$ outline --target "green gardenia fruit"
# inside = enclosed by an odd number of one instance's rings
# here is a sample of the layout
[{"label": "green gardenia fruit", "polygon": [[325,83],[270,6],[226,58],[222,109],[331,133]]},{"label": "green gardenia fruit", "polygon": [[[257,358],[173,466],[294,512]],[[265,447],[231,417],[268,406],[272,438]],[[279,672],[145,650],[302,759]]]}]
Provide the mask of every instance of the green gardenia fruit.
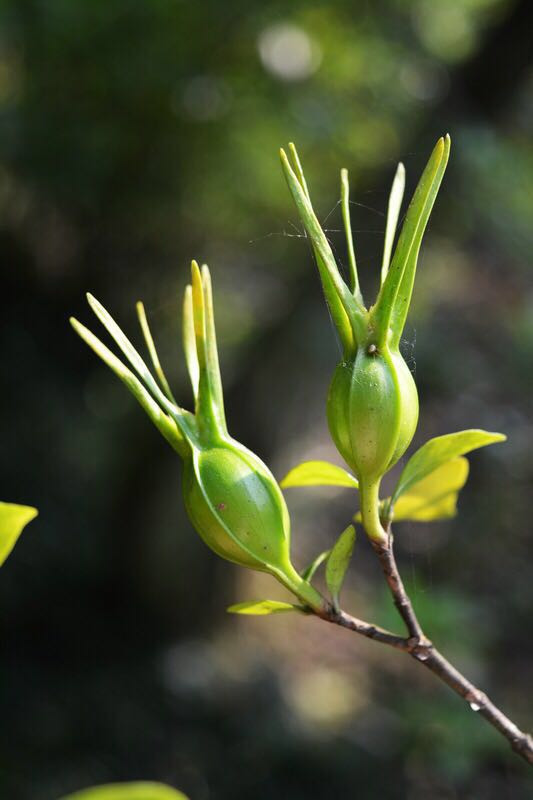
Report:
[{"label": "green gardenia fruit", "polygon": [[270,571],[278,569],[287,570],[290,560],[288,547],[290,523],[284,499],[272,475],[263,463],[249,451],[228,437],[219,447],[193,449],[192,457],[185,461],[183,477],[183,492],[186,509],[193,524],[204,540],[217,554],[226,559],[250,568]]},{"label": "green gardenia fruit", "polygon": [[75,320],[71,320],[74,329],[119,377],[136,397],[160,431],[183,459],[183,492],[186,509],[191,522],[206,544],[218,555],[241,566],[271,573],[307,605],[317,610],[322,607],[323,599],[296,571],[290,560],[290,519],[283,495],[273,475],[259,458],[232,438],[227,431],[216,341],[210,276],[207,266],[200,268],[193,260],[191,285],[185,291],[183,314],[183,337],[186,359],[195,398],[195,414],[177,406],[159,361],[142,304],[138,304],[139,319],[160,385],[155,380],[139,354],[104,308],[93,297],[88,296],[91,307],[130,362],[139,377],[132,372],[86,328]]},{"label": "green gardenia fruit", "polygon": [[363,475],[369,480],[377,479],[393,466],[406,450],[416,429],[418,418],[418,395],[412,375],[400,353],[391,351],[386,347],[380,351],[372,345],[358,348],[354,359],[340,362],[334,373],[327,398],[327,415],[330,432],[338,450],[361,481]]},{"label": "green gardenia fruit", "polygon": [[381,287],[375,305],[366,309],[359,286],[350,222],[348,181],[346,169],[341,171],[341,200],[350,268],[350,286],[343,280],[327,239],[314,213],[302,169],[294,145],[290,145],[292,165],[282,149],[281,154],[282,164],[288,184],[313,247],[328,305],[343,347],[343,357],[336,369],[330,387],[327,403],[327,415],[331,435],[340,453],[359,479],[362,498],[402,456],[414,435],[418,419],[418,397],[413,377],[400,352],[399,346],[410,302],[421,240],[447,164],[450,143],[449,136],[439,140],[431,156],[408,209],[392,262],[389,266],[405,181],[403,164],[398,167],[390,197],[381,274]]}]

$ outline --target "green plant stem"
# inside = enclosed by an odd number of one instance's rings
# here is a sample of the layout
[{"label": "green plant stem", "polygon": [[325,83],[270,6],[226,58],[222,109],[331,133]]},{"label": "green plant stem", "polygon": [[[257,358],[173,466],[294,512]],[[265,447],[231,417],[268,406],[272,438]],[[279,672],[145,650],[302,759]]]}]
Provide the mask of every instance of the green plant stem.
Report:
[{"label": "green plant stem", "polygon": [[285,572],[276,573],[279,581],[291,592],[299,598],[303,603],[307,607],[320,617],[328,603],[325,599],[309,582],[305,580],[291,567],[287,567]]},{"label": "green plant stem", "polygon": [[382,525],[379,514],[379,494],[380,480],[369,482],[361,479],[359,487],[360,497],[360,510],[363,525],[368,536],[373,543],[382,544],[387,544],[388,536]]}]

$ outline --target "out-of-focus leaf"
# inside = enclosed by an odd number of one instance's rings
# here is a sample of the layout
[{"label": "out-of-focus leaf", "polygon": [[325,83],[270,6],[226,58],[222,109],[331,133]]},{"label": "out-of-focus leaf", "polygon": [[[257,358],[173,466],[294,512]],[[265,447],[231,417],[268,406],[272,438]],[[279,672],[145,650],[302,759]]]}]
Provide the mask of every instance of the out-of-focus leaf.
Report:
[{"label": "out-of-focus leaf", "polygon": [[188,800],[188,798],[181,792],[162,784],[149,782],[136,782],[134,783],[118,783],[99,786],[80,791],[63,798],[61,800]]},{"label": "out-of-focus leaf", "polygon": [[338,609],[339,603],[339,597],[342,586],[354,547],[356,534],[354,526],[350,524],[341,534],[337,540],[331,551],[326,564],[326,583],[330,592],[334,606]]},{"label": "out-of-focus leaf", "polygon": [[358,489],[358,480],[344,469],[338,466],[325,461],[317,460],[303,462],[290,470],[280,483],[282,488],[286,488],[308,486],[337,486]]},{"label": "out-of-focus leaf", "polygon": [[228,613],[248,615],[269,615],[290,612],[292,611],[303,612],[302,607],[290,603],[271,600],[261,600],[259,601],[248,601],[235,604],[227,608]]},{"label": "out-of-focus leaf", "polygon": [[435,470],[440,466],[450,460],[476,449],[498,442],[505,441],[506,436],[499,433],[493,433],[481,430],[473,429],[449,434],[434,438],[425,443],[408,461],[401,474],[392,496],[392,503],[395,504],[398,498],[410,488]]},{"label": "out-of-focus leaf", "polygon": [[301,576],[305,581],[310,582],[314,576],[317,570],[325,560],[329,557],[331,550],[326,550],[321,553],[301,572]]},{"label": "out-of-focus leaf", "polygon": [[445,463],[414,485],[398,499],[393,509],[393,517],[395,521],[405,520],[422,521],[431,521],[453,517],[456,513],[456,506],[459,492],[466,482],[469,471],[469,464],[467,458],[459,457]]},{"label": "out-of-focus leaf", "polygon": [[38,510],[33,507],[3,502],[0,501],[0,567],[12,550],[18,538],[27,524],[38,515]]}]

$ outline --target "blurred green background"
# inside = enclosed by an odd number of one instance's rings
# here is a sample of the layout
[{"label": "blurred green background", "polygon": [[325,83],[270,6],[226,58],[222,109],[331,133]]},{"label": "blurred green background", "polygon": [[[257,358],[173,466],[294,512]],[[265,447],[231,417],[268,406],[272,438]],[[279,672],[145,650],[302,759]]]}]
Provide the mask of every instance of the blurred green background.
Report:
[{"label": "blurred green background", "polygon": [[[530,575],[530,499],[533,486],[533,282],[530,264],[533,197],[531,3],[501,0],[243,1],[4,0],[0,4],[0,243],[2,255],[2,499],[39,506],[40,512],[2,571],[0,583],[0,795],[11,800],[49,800],[92,783],[140,778],[167,781],[199,800],[341,800],[345,798],[515,800],[531,797],[526,768],[485,722],[404,656],[316,621],[289,617],[240,620],[225,614],[227,604],[259,596],[285,597],[271,581],[217,560],[190,529],[181,501],[179,461],[125,390],[69,329],[70,313],[99,330],[83,300],[90,289],[136,340],[135,300],[144,299],[162,357],[180,400],[190,405],[180,338],[181,297],[192,256],[211,265],[228,420],[232,434],[260,455],[280,478],[297,461],[316,456],[340,462],[327,433],[324,410],[327,386],[339,353],[314,266],[279,166],[277,149],[291,139],[298,144],[317,211],[345,265],[338,201],[338,168],[350,168],[356,250],[367,300],[377,287],[388,188],[399,158],[406,164],[410,194],[438,135],[452,133],[452,157],[423,248],[404,350],[416,375],[422,405],[416,445],[433,435],[475,426],[508,433],[508,443],[474,454],[458,518],[441,524],[397,526],[397,554],[419,613],[437,644],[523,727],[531,724],[533,584]],[[297,566],[331,543],[356,509],[356,494],[301,489],[288,492]],[[360,536],[344,599],[350,611],[400,630],[366,541]]]}]

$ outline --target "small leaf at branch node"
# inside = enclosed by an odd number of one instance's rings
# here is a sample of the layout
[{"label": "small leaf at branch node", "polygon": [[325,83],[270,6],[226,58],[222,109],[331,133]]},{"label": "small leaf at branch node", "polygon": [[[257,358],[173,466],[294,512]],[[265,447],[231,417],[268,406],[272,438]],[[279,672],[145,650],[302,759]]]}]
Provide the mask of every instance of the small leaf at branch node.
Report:
[{"label": "small leaf at branch node", "polygon": [[270,600],[262,600],[258,601],[248,601],[235,604],[227,608],[228,613],[247,615],[268,615],[291,612],[294,611],[303,613],[303,608],[297,605],[285,602]]},{"label": "small leaf at branch node", "polygon": [[356,536],[355,527],[350,524],[341,534],[337,540],[331,551],[326,564],[326,583],[331,595],[334,607],[338,609],[340,592],[352,554]]},{"label": "small leaf at branch node", "polygon": [[393,505],[398,498],[414,485],[445,463],[456,457],[461,456],[471,451],[498,442],[506,441],[506,436],[499,433],[494,433],[476,429],[471,429],[436,437],[430,440],[417,450],[404,467],[392,496]]},{"label": "small leaf at branch node", "polygon": [[343,468],[325,461],[317,460],[303,462],[292,469],[288,473],[280,483],[282,488],[286,488],[310,486],[334,486],[358,489],[358,482],[355,477]]},{"label": "small leaf at branch node", "polygon": [[314,576],[316,572],[323,562],[330,556],[331,550],[326,550],[321,553],[301,572],[301,576],[305,581],[310,582]]}]

